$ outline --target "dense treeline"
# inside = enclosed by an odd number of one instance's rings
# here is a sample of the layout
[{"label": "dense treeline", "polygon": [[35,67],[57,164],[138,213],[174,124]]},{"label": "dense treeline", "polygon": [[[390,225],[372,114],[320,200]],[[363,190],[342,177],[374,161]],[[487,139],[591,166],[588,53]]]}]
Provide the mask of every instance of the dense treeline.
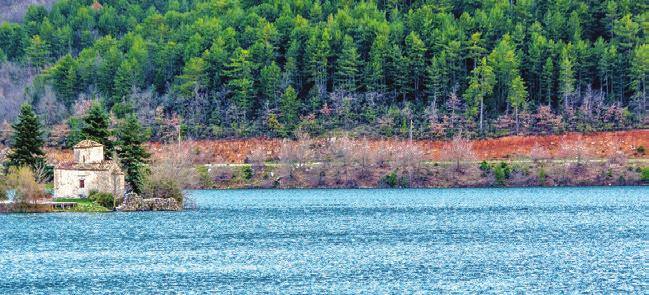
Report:
[{"label": "dense treeline", "polygon": [[[118,119],[136,111],[142,121],[152,127],[154,139],[162,136],[165,123],[178,114],[186,134],[196,137],[256,136],[292,136],[296,130],[316,135],[335,130],[351,130],[357,135],[377,136],[448,137],[461,131],[473,135],[630,128],[647,125],[647,80],[649,73],[649,2],[622,0],[516,0],[362,1],[340,0],[313,1],[145,0],[78,1],[60,0],[49,11],[36,5],[29,8],[22,23],[5,23],[0,26],[0,60],[23,64],[41,72],[25,93],[50,125],[73,113],[84,100],[99,98]],[[67,124],[73,129],[83,128],[72,118]]]}]

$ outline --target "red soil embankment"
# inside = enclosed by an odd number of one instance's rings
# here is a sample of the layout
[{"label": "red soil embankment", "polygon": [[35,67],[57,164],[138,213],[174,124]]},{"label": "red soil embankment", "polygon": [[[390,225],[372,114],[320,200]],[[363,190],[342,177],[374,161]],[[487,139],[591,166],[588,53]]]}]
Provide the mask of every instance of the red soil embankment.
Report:
[{"label": "red soil embankment", "polygon": [[[605,158],[619,150],[624,151],[627,156],[633,158],[649,158],[649,151],[643,155],[636,154],[637,147],[642,146],[649,148],[649,130],[631,130],[625,131],[586,133],[569,133],[560,135],[510,136],[492,139],[473,140],[473,149],[480,160],[486,160],[528,157],[533,147],[537,146],[545,150],[552,156],[557,156],[563,146],[578,143],[589,149],[590,154],[597,158]],[[231,139],[194,141],[190,143],[197,163],[244,163],[253,150],[260,149],[264,151],[268,159],[277,159],[282,143],[281,139],[252,138],[254,139]],[[425,151],[427,160],[442,160],[441,152],[447,141],[433,140],[418,140],[413,142]],[[384,139],[367,140],[368,149],[388,149],[397,150],[408,144],[408,140]],[[55,149],[47,149],[47,156],[53,163],[72,159],[72,152]],[[160,153],[164,145],[157,143],[149,143],[149,149],[155,159]]]}]

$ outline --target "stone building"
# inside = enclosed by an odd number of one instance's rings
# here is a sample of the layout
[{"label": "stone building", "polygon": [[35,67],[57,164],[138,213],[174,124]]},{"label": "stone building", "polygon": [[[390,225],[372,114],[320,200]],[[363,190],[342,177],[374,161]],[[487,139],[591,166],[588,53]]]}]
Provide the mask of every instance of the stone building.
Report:
[{"label": "stone building", "polygon": [[54,168],[54,197],[87,197],[91,191],[95,191],[111,193],[115,196],[122,196],[124,193],[124,174],[116,162],[104,159],[104,146],[92,140],[84,140],[74,146],[74,162],[61,164]]}]

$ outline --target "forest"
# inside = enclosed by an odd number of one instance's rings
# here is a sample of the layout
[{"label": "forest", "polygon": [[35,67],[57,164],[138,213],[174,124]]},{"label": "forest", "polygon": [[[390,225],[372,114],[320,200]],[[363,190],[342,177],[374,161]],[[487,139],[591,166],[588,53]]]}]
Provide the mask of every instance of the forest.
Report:
[{"label": "forest", "polygon": [[[434,138],[502,136],[512,134],[542,134],[640,128],[649,126],[647,107],[649,68],[649,0],[371,0],[363,1],[341,0],[170,0],[59,0],[49,6],[29,6],[22,21],[4,21],[0,26],[0,117],[5,127],[16,118],[21,102],[30,102],[49,131],[50,145],[73,145],[75,136],[84,128],[82,118],[95,100],[101,103],[115,122],[134,114],[150,130],[151,140],[164,141],[175,125],[189,138],[295,137],[302,133],[315,137],[343,133],[353,137],[430,139]],[[0,135],[5,143],[9,136]]]}]

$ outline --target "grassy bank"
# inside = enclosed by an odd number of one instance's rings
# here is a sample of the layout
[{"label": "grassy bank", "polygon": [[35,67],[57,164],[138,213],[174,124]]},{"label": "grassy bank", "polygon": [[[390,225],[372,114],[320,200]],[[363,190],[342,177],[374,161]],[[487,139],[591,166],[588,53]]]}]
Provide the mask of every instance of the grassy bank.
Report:
[{"label": "grassy bank", "polygon": [[111,210],[95,203],[89,199],[69,198],[57,198],[52,201],[57,202],[76,203],[76,206],[68,209],[54,209],[53,212],[110,212]]},{"label": "grassy bank", "polygon": [[643,159],[612,159],[544,160],[471,161],[451,162],[447,161],[433,162],[429,161],[421,162],[408,161],[386,162],[372,160],[364,161],[308,162],[220,165],[199,166],[200,188],[393,188],[487,187],[567,186],[649,185],[649,164]]}]

